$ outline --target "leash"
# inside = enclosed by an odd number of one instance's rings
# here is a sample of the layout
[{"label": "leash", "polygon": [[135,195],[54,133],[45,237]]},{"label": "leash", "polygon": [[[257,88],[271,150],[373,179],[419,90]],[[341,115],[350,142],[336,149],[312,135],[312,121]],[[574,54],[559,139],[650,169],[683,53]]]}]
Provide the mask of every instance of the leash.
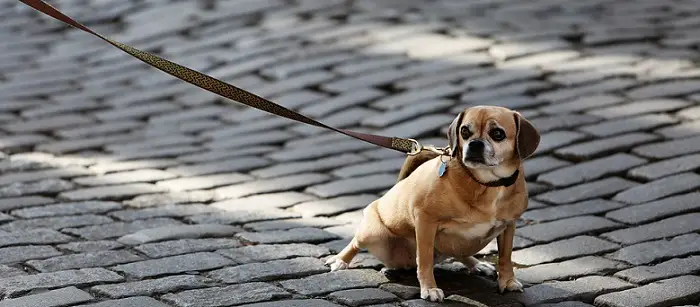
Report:
[{"label": "leash", "polygon": [[42,0],[18,0],[21,2],[45,14],[71,26],[93,35],[134,57],[162,71],[205,90],[262,111],[307,124],[327,129],[379,146],[413,155],[425,150],[441,153],[445,150],[429,146],[424,146],[417,141],[409,138],[389,137],[357,132],[350,130],[337,128],[327,125],[284,107],[269,100],[210,76],[146,52],[108,38],[92,30],[86,26],[74,20]]}]

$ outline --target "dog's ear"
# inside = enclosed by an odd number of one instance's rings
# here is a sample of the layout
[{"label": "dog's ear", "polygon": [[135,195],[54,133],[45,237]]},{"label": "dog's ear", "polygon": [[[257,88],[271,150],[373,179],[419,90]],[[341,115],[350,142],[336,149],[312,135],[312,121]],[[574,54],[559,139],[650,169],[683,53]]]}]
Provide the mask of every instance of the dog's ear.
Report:
[{"label": "dog's ear", "polygon": [[516,128],[516,148],[520,159],[525,159],[531,155],[535,152],[539,144],[540,140],[540,135],[536,128],[526,119],[522,115],[517,112],[514,112],[514,117]]},{"label": "dog's ear", "polygon": [[447,135],[448,139],[448,143],[451,150],[451,157],[455,157],[458,151],[458,145],[460,125],[461,125],[464,114],[467,111],[463,111],[454,119],[448,128]]}]

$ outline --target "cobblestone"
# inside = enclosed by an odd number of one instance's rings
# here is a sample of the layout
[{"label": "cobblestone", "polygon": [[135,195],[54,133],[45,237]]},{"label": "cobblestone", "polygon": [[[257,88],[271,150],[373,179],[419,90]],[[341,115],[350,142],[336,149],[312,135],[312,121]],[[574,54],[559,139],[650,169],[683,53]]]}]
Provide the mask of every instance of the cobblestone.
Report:
[{"label": "cobblestone", "polygon": [[291,294],[278,287],[268,284],[260,282],[249,283],[224,287],[215,287],[204,289],[190,290],[162,296],[162,300],[176,306],[209,307],[228,306],[245,304],[278,299],[290,298]]},{"label": "cobblestone", "polygon": [[605,217],[629,224],[639,224],[681,213],[693,211],[699,207],[697,200],[700,194],[696,193],[688,193],[638,205],[634,206],[630,206],[606,213]]},{"label": "cobblestone", "polygon": [[17,276],[0,280],[0,292],[4,298],[13,298],[32,290],[49,289],[70,286],[82,286],[94,284],[102,282],[118,282],[123,280],[123,277],[115,273],[102,268],[87,268],[89,269],[71,270],[48,273],[42,273],[31,275]]},{"label": "cobblestone", "polygon": [[168,225],[181,225],[182,223],[172,219],[166,218],[153,218],[155,219],[138,220],[131,222],[118,222],[93,226],[89,226],[78,228],[67,228],[61,231],[90,240],[99,240],[119,237],[130,233],[145,229]]},{"label": "cobblestone", "polygon": [[541,283],[550,280],[564,280],[587,275],[597,275],[615,271],[629,267],[626,264],[616,261],[609,260],[601,257],[593,256],[588,256],[580,258],[574,259],[557,263],[543,264],[516,270],[516,277],[525,282],[532,283]]},{"label": "cobblestone", "polygon": [[223,237],[230,236],[242,230],[242,229],[236,227],[224,225],[214,225],[200,224],[198,225],[168,226],[146,229],[123,236],[117,240],[120,243],[130,245],[134,245],[167,240],[206,237]]},{"label": "cobblestone", "polygon": [[608,230],[622,227],[623,225],[606,219],[594,216],[583,216],[577,217],[567,218],[555,221],[526,226],[518,229],[518,235],[537,242],[549,242],[557,239],[575,236],[575,235],[589,233],[599,233]]},{"label": "cobblestone", "polygon": [[612,307],[625,306],[638,306],[642,307],[647,306],[672,305],[676,305],[690,303],[695,304],[700,296],[700,277],[689,275],[669,279],[660,281],[641,287],[604,295],[600,296],[595,299],[595,304],[599,306],[608,306]]},{"label": "cobblestone", "polygon": [[356,289],[334,292],[329,295],[330,298],[340,303],[351,306],[358,306],[370,304],[386,303],[394,301],[398,299],[394,294],[378,289],[373,289]]},{"label": "cobblestone", "polygon": [[677,258],[666,261],[653,266],[640,266],[614,273],[616,277],[624,279],[637,284],[643,284],[659,280],[678,276],[682,275],[691,274],[700,270],[700,256],[693,256],[686,258]]},{"label": "cobblestone", "polygon": [[596,297],[611,292],[625,290],[633,287],[633,285],[616,278],[597,276],[591,276],[587,277],[582,277],[572,281],[563,281],[541,284],[528,288],[528,292],[523,295],[519,300],[525,304],[530,305],[540,303],[551,303],[563,301],[568,298],[587,301],[591,301]]},{"label": "cobblestone", "polygon": [[245,232],[237,234],[236,237],[241,239],[247,242],[251,242],[261,244],[292,243],[316,243],[338,238],[337,236],[330,233],[329,232],[314,228],[295,228],[288,230],[271,231],[258,233],[252,232]]},{"label": "cobblestone", "polygon": [[169,274],[176,274],[191,271],[211,270],[232,264],[231,261],[217,254],[203,252],[195,253],[158,259],[148,260],[127,264],[117,265],[111,269],[140,279],[148,277],[154,277]]},{"label": "cobblestone", "polygon": [[[528,206],[531,210],[526,211],[522,216],[523,219],[543,222],[578,216],[593,214],[597,214],[627,206],[625,204],[601,199],[594,199],[567,205],[561,205],[550,207],[532,208],[532,206]],[[611,218],[615,215],[611,212],[606,215],[606,218]],[[532,204],[534,201],[530,201]]]},{"label": "cobblestone", "polygon": [[99,251],[80,254],[76,254],[54,257],[50,259],[42,260],[35,260],[27,261],[28,265],[42,272],[49,272],[66,270],[71,269],[75,269],[110,266],[112,265],[143,260],[143,258],[124,250],[119,250],[115,251]]},{"label": "cobblestone", "polygon": [[641,243],[625,247],[609,255],[609,258],[624,261],[636,265],[645,264],[660,260],[666,259],[672,257],[681,257],[698,251],[697,244],[700,239],[700,235],[696,234],[687,234],[675,237],[669,240],[664,239],[655,241]]},{"label": "cobblestone", "polygon": [[79,305],[86,307],[167,307],[167,305],[154,299],[150,297],[138,296],[140,297],[134,297],[117,300],[109,300],[93,304],[85,305]]},{"label": "cobblestone", "polygon": [[646,160],[622,153],[577,164],[573,166],[564,167],[538,176],[538,180],[555,186],[566,186],[593,180],[609,174],[612,174],[624,171],[630,168],[644,164]]},{"label": "cobblestone", "polygon": [[513,252],[512,257],[513,262],[523,265],[532,265],[561,260],[565,260],[580,256],[593,255],[612,251],[618,249],[619,245],[593,237],[587,236],[578,236],[573,238],[554,242],[546,244],[533,246]]},{"label": "cobblestone", "polygon": [[66,203],[28,208],[15,210],[12,211],[12,215],[24,218],[37,218],[84,214],[99,214],[114,210],[120,209],[121,205],[115,202],[87,201],[86,202]]},{"label": "cobblestone", "polygon": [[655,222],[635,227],[617,230],[602,234],[601,236],[617,242],[629,244],[682,234],[697,231],[700,227],[696,222],[700,217],[700,213],[691,213],[668,218]]},{"label": "cobblestone", "polygon": [[284,281],[280,283],[283,287],[305,295],[319,295],[336,291],[358,288],[371,287],[375,287],[382,283],[389,281],[380,273],[373,270],[363,269],[355,269],[353,270],[347,270],[325,273],[311,276],[296,280]]},{"label": "cobblestone", "polygon": [[273,244],[269,245],[265,244],[228,249],[219,250],[216,252],[234,260],[237,263],[243,264],[298,257],[320,257],[330,253],[329,249],[324,247],[305,243],[298,243],[296,244]]},{"label": "cobblestone", "polygon": [[616,177],[611,177],[609,178],[600,180],[563,189],[551,191],[543,194],[537,195],[535,198],[542,201],[558,204],[565,204],[601,197],[612,195],[620,191],[639,185],[631,181]]},{"label": "cobblestone", "polygon": [[259,281],[267,281],[281,279],[297,278],[329,271],[329,269],[320,259],[302,257],[293,259],[268,261],[264,263],[255,263],[245,264],[233,267],[220,269],[209,273],[207,277],[226,283],[241,283]]},{"label": "cobblestone", "polygon": [[147,296],[157,294],[202,288],[206,287],[208,280],[200,277],[189,275],[177,275],[160,278],[116,284],[93,286],[91,289],[94,293],[112,298],[119,298],[142,295]]},{"label": "cobblestone", "polygon": [[700,175],[692,173],[684,173],[676,175],[663,178],[641,185],[634,187],[619,193],[612,199],[614,200],[626,203],[635,204],[643,203],[665,197],[671,195],[692,190],[700,186]]},{"label": "cobblestone", "polygon": [[37,245],[31,246],[19,246],[0,248],[0,263],[9,264],[22,262],[33,259],[42,259],[62,255],[62,253],[51,246],[43,245]]},{"label": "cobblestone", "polygon": [[4,307],[19,307],[24,306],[47,307],[67,306],[91,301],[94,299],[90,294],[74,287],[67,287],[61,289],[53,290],[38,294],[29,295],[19,298],[4,300],[0,305]]}]

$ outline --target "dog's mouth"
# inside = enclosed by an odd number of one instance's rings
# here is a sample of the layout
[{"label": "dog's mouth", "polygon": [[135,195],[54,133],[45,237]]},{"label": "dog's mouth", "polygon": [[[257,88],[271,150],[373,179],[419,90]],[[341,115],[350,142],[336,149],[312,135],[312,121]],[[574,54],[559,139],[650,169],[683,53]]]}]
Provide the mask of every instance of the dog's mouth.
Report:
[{"label": "dog's mouth", "polygon": [[486,163],[485,159],[481,156],[469,156],[464,159],[467,162],[478,163],[482,164],[486,164]]},{"label": "dog's mouth", "polygon": [[488,168],[497,166],[497,164],[491,164],[487,162],[485,158],[481,156],[472,156],[470,157],[465,157],[463,161],[464,163],[467,167],[478,168],[484,168],[484,167]]}]

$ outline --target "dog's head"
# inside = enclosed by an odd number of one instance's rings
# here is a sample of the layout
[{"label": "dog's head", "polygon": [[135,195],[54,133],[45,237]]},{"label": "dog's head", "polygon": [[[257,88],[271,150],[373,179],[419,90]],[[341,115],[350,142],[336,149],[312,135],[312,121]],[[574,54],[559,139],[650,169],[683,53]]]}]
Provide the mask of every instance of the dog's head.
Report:
[{"label": "dog's head", "polygon": [[531,123],[518,113],[507,108],[491,106],[474,106],[466,109],[455,118],[448,129],[448,139],[453,157],[459,157],[461,161],[466,167],[474,169],[493,169],[506,164],[511,165],[532,155],[539,145],[540,135]]}]

